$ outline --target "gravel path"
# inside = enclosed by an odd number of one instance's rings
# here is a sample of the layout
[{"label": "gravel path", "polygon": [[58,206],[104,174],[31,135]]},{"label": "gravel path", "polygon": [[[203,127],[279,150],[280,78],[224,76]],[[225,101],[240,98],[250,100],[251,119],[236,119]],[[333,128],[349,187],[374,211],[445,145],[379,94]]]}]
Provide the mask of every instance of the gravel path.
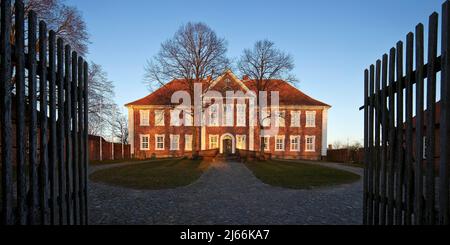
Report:
[{"label": "gravel path", "polygon": [[[170,190],[152,191],[140,191],[114,187],[96,183],[90,183],[90,224],[109,224],[189,225],[284,225],[356,225],[362,223],[362,180],[357,183],[330,188],[310,190],[292,190],[268,186],[257,179],[243,164],[235,162],[217,162],[196,182],[189,186]],[[350,171],[362,175],[362,169],[327,163],[318,164]],[[106,167],[98,167],[91,170],[95,171]],[[121,165],[109,166],[116,167]]]}]

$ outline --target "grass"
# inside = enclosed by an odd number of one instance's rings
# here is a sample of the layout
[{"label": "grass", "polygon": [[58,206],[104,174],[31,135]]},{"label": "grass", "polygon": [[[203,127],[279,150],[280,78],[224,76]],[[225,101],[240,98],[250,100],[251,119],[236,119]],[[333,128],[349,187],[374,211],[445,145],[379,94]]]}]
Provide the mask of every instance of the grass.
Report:
[{"label": "grass", "polygon": [[[137,163],[141,162],[144,163],[152,161],[156,161],[155,160],[147,159],[148,160],[135,159],[131,159],[129,160],[112,160],[94,161],[90,161],[90,165],[93,166],[110,165],[124,163]],[[165,159],[158,159],[160,160],[164,160],[175,159],[173,158],[169,158]]]},{"label": "grass", "polygon": [[253,172],[255,176],[263,182],[270,185],[280,187],[292,189],[309,189],[332,186],[336,185],[353,183],[359,180],[360,176],[356,174],[344,171],[321,166],[317,165],[298,162],[287,162],[272,160],[268,161],[250,162],[245,165]]},{"label": "grass", "polygon": [[110,185],[140,190],[153,190],[170,189],[189,185],[199,179],[203,172],[207,169],[208,165],[200,160],[178,159],[170,159],[168,160],[160,160],[139,164],[103,170],[93,173],[90,177],[91,181],[103,183]]}]

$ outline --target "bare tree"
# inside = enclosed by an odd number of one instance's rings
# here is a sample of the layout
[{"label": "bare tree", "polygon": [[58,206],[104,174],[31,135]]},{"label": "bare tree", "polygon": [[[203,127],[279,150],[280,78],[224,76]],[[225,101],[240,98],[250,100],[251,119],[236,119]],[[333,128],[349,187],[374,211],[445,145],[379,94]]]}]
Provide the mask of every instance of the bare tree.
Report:
[{"label": "bare tree", "polygon": [[93,135],[105,136],[105,130],[110,124],[111,116],[116,106],[113,100],[114,96],[114,87],[113,82],[109,80],[107,74],[100,65],[91,62],[89,71],[88,75],[89,87],[88,91],[89,95],[89,133]]},{"label": "bare tree", "polygon": [[[259,96],[259,91],[271,91],[276,89],[276,86],[280,84],[272,80],[277,79],[281,79],[292,83],[297,81],[291,72],[294,68],[294,62],[292,56],[276,48],[274,43],[267,40],[257,41],[252,49],[245,49],[242,56],[240,58],[237,65],[242,75],[246,75],[255,80],[258,110],[257,111],[257,118],[260,118],[262,113],[259,109],[260,105]],[[262,139],[261,144],[261,153],[264,152],[264,142]],[[264,128],[262,122],[259,122],[261,132]],[[261,118],[261,121],[268,119],[266,118]]]},{"label": "bare tree", "polygon": [[[205,24],[201,23],[189,23],[184,25],[175,33],[174,37],[162,44],[159,53],[147,62],[146,68],[145,81],[150,87],[156,87],[164,86],[166,82],[176,79],[181,79],[185,84],[192,98],[191,105],[193,105],[195,83],[201,83],[205,84],[203,94],[209,88],[208,83],[212,82],[214,78],[223,73],[229,66],[229,61],[226,56],[227,46],[225,39],[220,38],[216,35],[215,31]],[[199,128],[193,125],[193,149],[193,157],[198,156],[199,148],[197,139],[199,132]]]},{"label": "bare tree", "polygon": [[345,147],[343,143],[342,142],[338,140],[339,141],[335,141],[333,144],[333,149],[340,150],[338,149],[343,149]]},{"label": "bare tree", "polygon": [[74,51],[78,52],[81,56],[85,56],[88,52],[89,36],[86,24],[79,10],[75,7],[66,5],[63,0],[24,0],[25,8],[25,14],[27,15],[32,10],[36,12],[39,18],[47,23],[48,27],[56,32],[56,35],[64,39],[66,43],[70,45]]},{"label": "bare tree", "polygon": [[110,115],[111,120],[107,120],[110,127],[111,132],[114,137],[115,138],[120,139],[120,143],[123,144],[128,144],[128,138],[129,134],[128,127],[128,120],[126,116],[117,108],[117,104],[113,110],[114,115]]}]

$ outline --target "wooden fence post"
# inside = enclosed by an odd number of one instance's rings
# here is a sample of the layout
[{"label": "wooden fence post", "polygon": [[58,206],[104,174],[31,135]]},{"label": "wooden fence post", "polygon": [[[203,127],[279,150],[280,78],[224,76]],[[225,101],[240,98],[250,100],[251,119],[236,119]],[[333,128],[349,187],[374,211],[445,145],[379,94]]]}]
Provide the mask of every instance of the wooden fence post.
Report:
[{"label": "wooden fence post", "polygon": [[48,180],[49,180],[48,175],[49,175],[48,170],[49,165],[48,154],[48,121],[47,112],[48,114],[47,105],[48,103],[47,98],[48,94],[47,73],[47,27],[45,22],[40,21],[39,26],[39,59],[40,103],[40,198],[41,220],[41,224],[46,225],[49,223],[48,220],[48,206],[49,196],[48,189],[49,185]]},{"label": "wooden fence post", "polygon": [[441,55],[442,59],[441,66],[442,66],[441,81],[441,104],[440,127],[441,132],[440,139],[440,191],[439,195],[440,199],[439,204],[439,216],[440,224],[445,225],[449,225],[450,214],[449,213],[449,179],[450,145],[449,137],[450,133],[450,65],[450,47],[449,43],[450,39],[450,2],[446,1],[443,5],[442,11],[443,15],[442,20],[442,51]]},{"label": "wooden fence post", "polygon": [[438,13],[433,13],[430,17],[429,25],[428,58],[428,69],[427,76],[428,74],[427,91],[427,121],[426,128],[427,132],[426,143],[427,146],[426,151],[427,172],[426,183],[426,193],[427,225],[435,225],[435,133],[435,129],[436,99],[436,70],[435,70],[437,58],[438,18]]},{"label": "wooden fence post", "polygon": [[416,133],[416,139],[415,180],[415,225],[422,225],[424,220],[424,215],[423,206],[424,202],[423,191],[423,162],[424,150],[423,146],[424,128],[424,40],[423,25],[419,24],[416,28],[416,127],[415,125]]},{"label": "wooden fence post", "polygon": [[26,198],[27,194],[25,161],[26,151],[25,147],[26,142],[25,133],[25,53],[24,49],[25,45],[24,16],[24,5],[22,1],[16,1],[15,6],[15,52],[16,72],[15,76],[16,92],[16,155],[17,177],[17,214],[18,218],[17,223],[21,225],[26,225],[27,219]]},{"label": "wooden fence post", "polygon": [[11,0],[1,0],[1,39],[0,50],[1,58],[0,70],[2,71],[0,77],[0,91],[1,103],[0,107],[1,111],[1,129],[2,165],[2,223],[6,225],[10,225],[14,224],[13,211],[13,185],[12,152],[12,107],[12,97],[10,91],[12,90],[11,81],[12,77],[11,76],[12,65],[11,56],[12,53],[10,40],[12,15],[11,12]]}]

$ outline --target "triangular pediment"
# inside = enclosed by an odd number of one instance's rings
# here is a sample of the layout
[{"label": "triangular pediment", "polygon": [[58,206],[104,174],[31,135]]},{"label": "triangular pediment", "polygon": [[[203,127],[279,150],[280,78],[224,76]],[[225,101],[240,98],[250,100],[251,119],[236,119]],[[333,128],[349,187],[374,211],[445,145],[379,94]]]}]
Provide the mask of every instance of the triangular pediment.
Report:
[{"label": "triangular pediment", "polygon": [[241,91],[245,93],[249,91],[249,89],[234,73],[230,70],[226,72],[221,76],[216,79],[211,85],[209,89],[209,91],[214,90],[214,91],[223,92],[221,93],[228,91]]}]

